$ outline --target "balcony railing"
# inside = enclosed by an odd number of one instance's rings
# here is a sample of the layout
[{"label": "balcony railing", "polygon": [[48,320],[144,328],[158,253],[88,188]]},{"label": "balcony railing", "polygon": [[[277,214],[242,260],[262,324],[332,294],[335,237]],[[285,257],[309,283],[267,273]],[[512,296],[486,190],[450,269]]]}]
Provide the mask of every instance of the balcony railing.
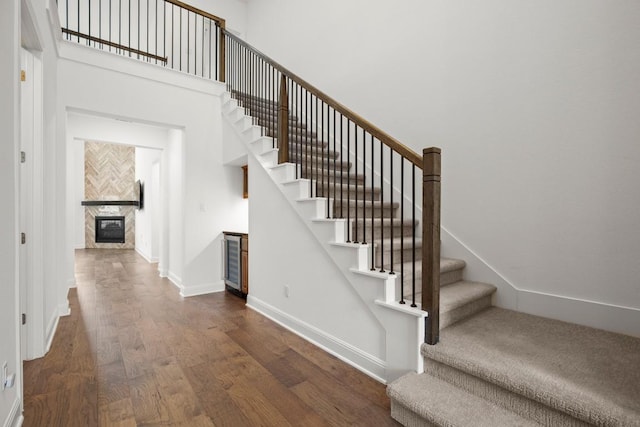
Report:
[{"label": "balcony railing", "polygon": [[58,9],[64,37],[90,46],[161,65],[180,71],[219,81],[225,81],[224,71],[225,41],[222,32],[225,28],[225,20],[216,16],[176,0],[58,0]]}]

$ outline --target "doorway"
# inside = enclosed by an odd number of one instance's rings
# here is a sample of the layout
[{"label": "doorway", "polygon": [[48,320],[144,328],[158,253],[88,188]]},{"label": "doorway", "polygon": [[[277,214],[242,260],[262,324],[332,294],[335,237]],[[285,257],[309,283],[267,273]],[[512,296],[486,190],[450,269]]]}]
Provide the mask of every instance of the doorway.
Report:
[{"label": "doorway", "polygon": [[19,178],[19,224],[20,228],[19,275],[20,308],[22,315],[22,324],[20,334],[21,359],[26,360],[41,357],[45,351],[43,276],[42,266],[43,258],[43,90],[43,73],[42,62],[38,55],[26,49],[21,49],[21,130]]}]

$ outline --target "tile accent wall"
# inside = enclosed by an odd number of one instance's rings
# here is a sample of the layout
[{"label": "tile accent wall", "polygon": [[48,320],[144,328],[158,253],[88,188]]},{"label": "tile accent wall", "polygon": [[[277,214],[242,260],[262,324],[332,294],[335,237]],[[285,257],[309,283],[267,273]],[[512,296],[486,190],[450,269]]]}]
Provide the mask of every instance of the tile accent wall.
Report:
[{"label": "tile accent wall", "polygon": [[[136,200],[135,189],[135,147],[116,144],[101,143],[85,141],[85,200]],[[85,211],[85,247],[90,248],[112,248],[133,249],[135,245],[135,207],[129,206],[86,206]],[[95,243],[95,216],[125,216],[125,243]]]}]

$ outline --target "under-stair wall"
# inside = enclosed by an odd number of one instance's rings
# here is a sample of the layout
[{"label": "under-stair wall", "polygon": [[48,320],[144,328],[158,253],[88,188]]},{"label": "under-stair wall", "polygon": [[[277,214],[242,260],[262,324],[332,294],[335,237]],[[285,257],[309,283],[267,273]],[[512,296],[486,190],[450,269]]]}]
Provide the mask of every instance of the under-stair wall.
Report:
[{"label": "under-stair wall", "polygon": [[249,267],[251,286],[248,305],[347,360],[356,361],[361,368],[379,378],[384,378],[385,338],[384,329],[332,261],[288,201],[267,172],[258,161],[249,157],[249,186],[250,190],[249,209],[249,220],[251,261]]}]

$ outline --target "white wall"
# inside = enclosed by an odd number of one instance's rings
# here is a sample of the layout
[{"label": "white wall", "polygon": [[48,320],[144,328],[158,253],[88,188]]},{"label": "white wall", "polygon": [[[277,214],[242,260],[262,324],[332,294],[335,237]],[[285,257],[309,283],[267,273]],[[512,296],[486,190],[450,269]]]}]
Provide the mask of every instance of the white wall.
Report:
[{"label": "white wall", "polygon": [[[344,353],[349,356],[371,361],[375,360],[382,367],[386,358],[385,342],[386,332],[381,324],[326,252],[304,222],[303,218],[295,211],[264,168],[250,154],[249,159],[249,187],[251,192],[249,199],[249,293],[248,304],[308,338],[338,354]],[[365,365],[370,369],[380,377],[384,375]]]},{"label": "white wall", "polygon": [[159,196],[159,188],[155,188],[159,181],[154,182],[152,178],[153,169],[154,165],[159,166],[162,151],[155,149],[136,147],[135,154],[135,163],[136,179],[141,181],[143,189],[143,209],[136,209],[135,216],[136,220],[135,227],[135,232],[136,238],[135,242],[136,250],[144,257],[151,262],[158,262],[158,257],[153,256],[154,241],[157,247],[160,238],[159,234],[153,227],[155,218],[160,215],[159,204],[157,199]]},{"label": "white wall", "polygon": [[[638,334],[640,315],[640,188],[637,184],[637,171],[640,167],[640,122],[634,118],[640,110],[640,25],[640,4],[635,1],[576,0],[525,2],[494,0],[480,3],[411,0],[406,2],[358,1],[297,2],[292,0],[249,0],[247,41],[414,149],[435,145],[443,148],[443,226],[518,290],[518,306],[524,310]],[[620,325],[605,316],[589,320],[590,310],[610,310],[617,316],[622,309],[626,320],[635,319],[635,325]],[[548,311],[546,305],[559,299],[565,302]]]},{"label": "white wall", "polygon": [[[123,57],[111,55],[71,43],[63,43],[61,50],[59,88],[59,103],[61,114],[65,111],[82,111],[98,115],[170,127],[168,148],[164,160],[171,170],[180,170],[180,179],[167,180],[167,192],[163,197],[170,197],[169,214],[172,224],[175,220],[180,226],[171,228],[167,242],[169,265],[158,266],[162,273],[166,273],[180,288],[184,296],[224,289],[220,267],[222,230],[234,227],[246,213],[237,213],[231,206],[236,197],[231,190],[230,176],[222,163],[222,136],[219,93],[224,89],[222,85]],[[72,200],[66,209],[73,209]]]},{"label": "white wall", "polygon": [[3,59],[0,64],[0,109],[4,112],[0,116],[0,127],[3,137],[3,142],[0,146],[0,193],[5,201],[4,207],[0,212],[0,269],[3,273],[3,284],[0,288],[0,334],[3,338],[3,343],[0,347],[0,364],[6,361],[10,372],[19,374],[17,387],[0,392],[0,421],[3,425],[12,421],[20,404],[20,395],[18,391],[22,380],[19,355],[18,306],[17,247],[18,229],[17,225],[18,187],[17,175],[19,136],[19,49],[20,43],[19,28],[19,2],[13,0],[0,3],[0,26],[3,30],[3,36],[0,40],[0,49]]}]

